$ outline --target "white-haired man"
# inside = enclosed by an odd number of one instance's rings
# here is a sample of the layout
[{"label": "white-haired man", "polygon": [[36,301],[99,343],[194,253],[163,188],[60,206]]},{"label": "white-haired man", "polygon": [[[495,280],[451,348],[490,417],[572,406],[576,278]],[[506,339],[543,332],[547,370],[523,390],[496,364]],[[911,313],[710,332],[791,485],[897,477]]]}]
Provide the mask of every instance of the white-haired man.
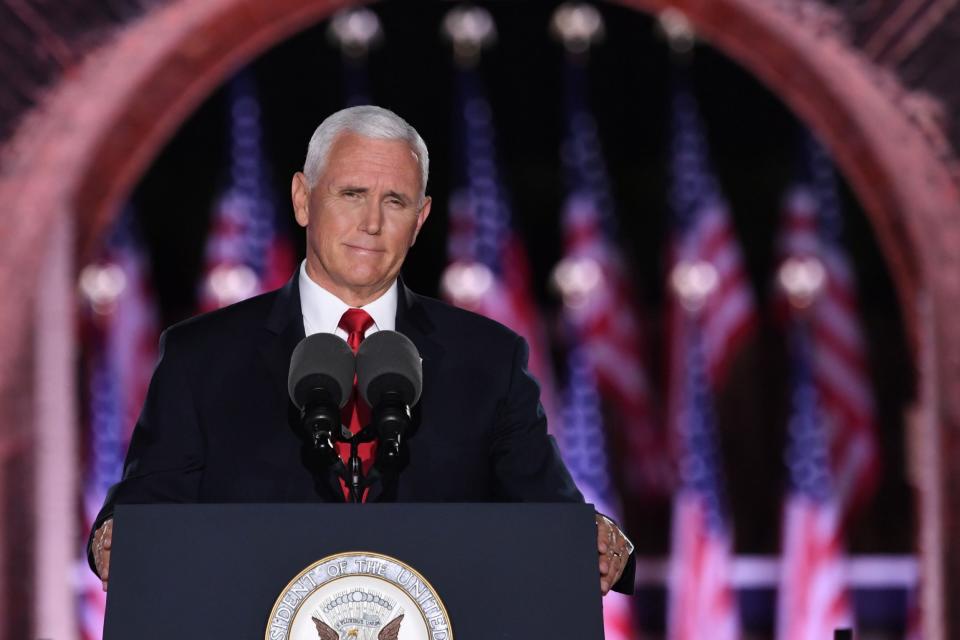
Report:
[{"label": "white-haired man", "polygon": [[[161,356],[131,442],[123,478],[110,492],[91,534],[90,561],[107,588],[114,504],[164,502],[309,502],[345,500],[343,483],[330,469],[310,463],[285,387],[291,351],[304,336],[323,331],[358,341],[378,330],[397,330],[413,340],[423,359],[423,391],[407,442],[407,465],[369,489],[368,501],[450,502],[461,501],[582,501],[547,432],[536,383],[526,372],[527,346],[518,335],[491,320],[411,292],[397,279],[405,257],[430,213],[431,201],[425,193],[429,164],[427,148],[418,133],[398,115],[375,106],[344,109],[328,117],[312,136],[304,169],[292,178],[292,199],[296,221],[307,230],[306,260],[284,288],[175,325],[161,337]],[[598,514],[598,548],[601,590],[632,590],[632,546],[616,525]],[[366,465],[373,459],[372,445],[360,451]]]}]

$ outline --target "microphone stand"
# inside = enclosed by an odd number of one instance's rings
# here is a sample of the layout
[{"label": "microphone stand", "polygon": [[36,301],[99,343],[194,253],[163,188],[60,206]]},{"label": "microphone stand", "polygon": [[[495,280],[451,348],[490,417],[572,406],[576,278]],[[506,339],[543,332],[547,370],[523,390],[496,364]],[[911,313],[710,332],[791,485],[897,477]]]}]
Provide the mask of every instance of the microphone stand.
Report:
[{"label": "microphone stand", "polygon": [[[360,431],[349,437],[342,437],[341,441],[347,443],[350,448],[350,455],[345,463],[337,454],[334,469],[347,486],[349,503],[361,503],[364,491],[379,477],[382,471],[395,469],[399,461],[400,437],[386,439],[378,449],[374,464],[369,474],[365,475],[362,468],[362,463],[359,453],[359,445],[379,439],[378,432],[375,422],[371,422]],[[409,420],[409,411],[404,404],[404,409]]]},{"label": "microphone stand", "polygon": [[364,490],[370,485],[369,477],[363,475],[362,462],[358,453],[360,444],[370,442],[376,439],[376,433],[370,424],[350,437],[347,441],[350,447],[350,455],[347,462],[343,479],[347,483],[351,503],[361,503]]}]

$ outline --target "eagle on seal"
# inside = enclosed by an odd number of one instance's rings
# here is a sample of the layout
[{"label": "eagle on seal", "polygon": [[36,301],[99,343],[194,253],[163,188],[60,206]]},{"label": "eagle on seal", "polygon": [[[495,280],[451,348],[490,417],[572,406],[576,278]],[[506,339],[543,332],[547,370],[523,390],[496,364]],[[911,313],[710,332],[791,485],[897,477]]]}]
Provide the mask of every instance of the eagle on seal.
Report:
[{"label": "eagle on seal", "polygon": [[[312,617],[318,632],[319,640],[354,640],[357,636],[355,632],[349,632],[346,638],[340,638],[335,630],[316,617]],[[405,614],[401,614],[384,626],[378,633],[377,640],[398,640],[401,622]]]}]

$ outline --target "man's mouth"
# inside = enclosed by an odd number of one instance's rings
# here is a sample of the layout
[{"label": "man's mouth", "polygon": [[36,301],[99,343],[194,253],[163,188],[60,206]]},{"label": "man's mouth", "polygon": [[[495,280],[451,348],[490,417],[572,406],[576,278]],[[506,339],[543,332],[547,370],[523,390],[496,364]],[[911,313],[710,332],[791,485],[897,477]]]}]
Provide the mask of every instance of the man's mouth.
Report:
[{"label": "man's mouth", "polygon": [[350,249],[350,250],[365,254],[369,254],[382,253],[383,249],[374,248],[361,246],[348,243],[343,244]]}]

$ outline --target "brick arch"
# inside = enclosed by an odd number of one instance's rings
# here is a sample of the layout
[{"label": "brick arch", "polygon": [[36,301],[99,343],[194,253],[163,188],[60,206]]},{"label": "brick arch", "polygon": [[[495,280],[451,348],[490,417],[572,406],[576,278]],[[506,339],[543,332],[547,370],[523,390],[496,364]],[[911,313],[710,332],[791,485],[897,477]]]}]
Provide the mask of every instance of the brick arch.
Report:
[{"label": "brick arch", "polygon": [[[91,249],[121,202],[170,136],[196,106],[235,69],[264,50],[343,7],[361,2],[304,0],[173,0],[134,22],[55,86],[43,104],[25,119],[4,151],[0,168],[0,202],[4,202],[0,238],[0,309],[7,331],[0,336],[0,420],[7,425],[30,412],[29,386],[22,380],[20,365],[30,361],[29,322],[47,230],[72,220],[81,256]],[[685,12],[702,35],[754,73],[825,140],[868,213],[893,274],[918,367],[922,343],[931,351],[930,429],[937,430],[947,456],[958,449],[960,416],[960,324],[951,320],[960,302],[960,196],[946,165],[892,93],[894,84],[821,23],[807,22],[781,8],[795,3],[754,0],[619,0],[619,4],[652,13],[673,5]],[[941,559],[950,577],[944,593],[960,589],[960,549]],[[946,475],[938,486],[944,495],[960,495],[960,472]],[[944,535],[960,527],[960,515],[952,515],[943,526]],[[960,514],[960,496],[943,503],[949,513]],[[960,617],[952,628],[960,631]]]}]

